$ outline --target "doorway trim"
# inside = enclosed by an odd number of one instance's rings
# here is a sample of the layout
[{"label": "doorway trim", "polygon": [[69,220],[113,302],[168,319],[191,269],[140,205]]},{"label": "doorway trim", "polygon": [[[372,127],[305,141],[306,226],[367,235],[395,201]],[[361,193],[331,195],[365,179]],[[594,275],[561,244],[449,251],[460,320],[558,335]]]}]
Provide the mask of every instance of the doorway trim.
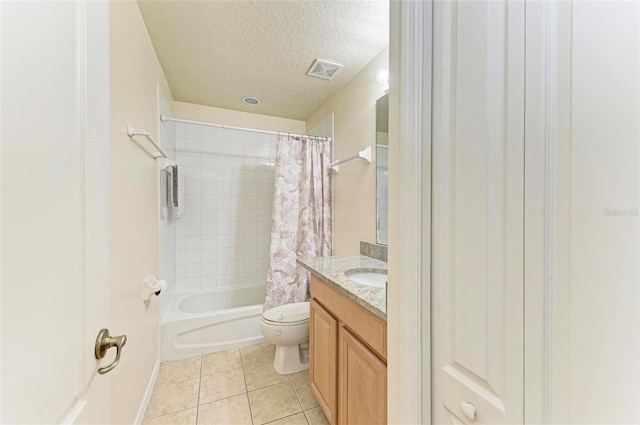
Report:
[{"label": "doorway trim", "polygon": [[431,137],[432,1],[399,0],[390,2],[390,69],[391,79],[390,102],[390,140],[394,140],[390,149],[390,216],[388,312],[388,423],[431,423],[431,336],[430,331],[431,297],[430,291],[431,201]]}]

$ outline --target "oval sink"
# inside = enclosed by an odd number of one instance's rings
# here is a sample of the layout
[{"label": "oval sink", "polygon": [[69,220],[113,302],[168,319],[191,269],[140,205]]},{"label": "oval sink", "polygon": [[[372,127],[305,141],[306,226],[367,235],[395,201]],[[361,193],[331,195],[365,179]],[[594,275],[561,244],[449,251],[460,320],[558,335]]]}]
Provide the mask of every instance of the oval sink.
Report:
[{"label": "oval sink", "polygon": [[387,281],[387,271],[383,269],[353,269],[345,272],[345,276],[350,280],[356,283],[368,286],[385,288]]}]

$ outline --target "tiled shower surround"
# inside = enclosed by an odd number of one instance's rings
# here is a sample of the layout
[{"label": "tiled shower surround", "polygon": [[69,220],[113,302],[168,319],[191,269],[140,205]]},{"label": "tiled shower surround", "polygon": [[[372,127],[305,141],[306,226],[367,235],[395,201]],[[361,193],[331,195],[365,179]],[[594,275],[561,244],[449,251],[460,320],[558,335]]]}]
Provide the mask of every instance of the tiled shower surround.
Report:
[{"label": "tiled shower surround", "polygon": [[176,292],[189,292],[218,287],[247,286],[265,283],[269,249],[274,176],[274,165],[277,136],[252,132],[192,124],[176,123],[176,157],[181,173],[183,196],[182,217],[176,222]]}]

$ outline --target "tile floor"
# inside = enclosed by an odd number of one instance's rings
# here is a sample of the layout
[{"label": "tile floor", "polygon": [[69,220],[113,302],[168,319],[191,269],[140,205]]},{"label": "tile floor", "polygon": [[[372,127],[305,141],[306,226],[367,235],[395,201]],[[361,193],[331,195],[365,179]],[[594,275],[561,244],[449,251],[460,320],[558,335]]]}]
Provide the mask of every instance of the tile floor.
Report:
[{"label": "tile floor", "polygon": [[270,424],[275,425],[329,425],[310,388],[307,370],[292,375],[278,375],[272,366],[275,349],[273,345],[262,344],[175,361],[163,363],[145,416],[144,425],[219,425],[243,424],[252,425]]}]

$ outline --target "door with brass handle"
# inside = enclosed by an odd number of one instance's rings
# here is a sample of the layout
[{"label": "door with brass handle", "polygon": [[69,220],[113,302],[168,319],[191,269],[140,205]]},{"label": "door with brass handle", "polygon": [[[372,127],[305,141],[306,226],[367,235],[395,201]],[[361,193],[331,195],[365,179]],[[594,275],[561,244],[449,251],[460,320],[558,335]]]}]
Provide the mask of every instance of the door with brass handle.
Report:
[{"label": "door with brass handle", "polygon": [[127,339],[126,335],[123,335],[111,337],[109,333],[108,329],[101,329],[97,337],[95,345],[95,355],[96,359],[101,359],[105,357],[107,350],[113,347],[116,347],[116,356],[114,361],[108,365],[98,369],[98,374],[106,374],[115,368],[119,362],[122,349],[126,343]]}]

